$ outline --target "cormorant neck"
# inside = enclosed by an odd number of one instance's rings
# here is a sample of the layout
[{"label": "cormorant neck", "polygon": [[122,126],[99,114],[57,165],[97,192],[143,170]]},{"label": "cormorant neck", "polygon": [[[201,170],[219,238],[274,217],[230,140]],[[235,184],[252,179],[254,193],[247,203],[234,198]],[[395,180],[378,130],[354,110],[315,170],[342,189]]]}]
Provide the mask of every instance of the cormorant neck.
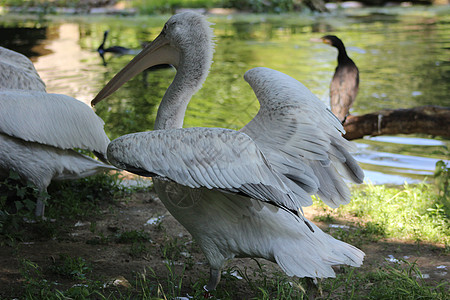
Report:
[{"label": "cormorant neck", "polygon": [[108,33],[106,30],[104,33],[103,40],[101,44],[98,48],[98,52],[99,51],[104,49],[104,45],[106,41]]},{"label": "cormorant neck", "polygon": [[348,60],[348,56],[346,52],[345,48],[342,50],[337,49],[339,50],[338,55],[338,62],[339,62],[343,61]]},{"label": "cormorant neck", "polygon": [[337,48],[338,52],[338,62],[349,59],[348,58],[348,57],[345,47],[343,43],[339,41],[333,46]]}]

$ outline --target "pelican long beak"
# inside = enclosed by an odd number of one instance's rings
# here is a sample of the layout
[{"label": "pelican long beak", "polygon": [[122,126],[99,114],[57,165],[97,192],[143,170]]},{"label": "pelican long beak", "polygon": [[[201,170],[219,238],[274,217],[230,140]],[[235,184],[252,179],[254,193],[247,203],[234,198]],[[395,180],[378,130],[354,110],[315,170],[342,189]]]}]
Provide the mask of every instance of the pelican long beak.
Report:
[{"label": "pelican long beak", "polygon": [[147,46],[126,65],[120,72],[115,75],[97,95],[91,102],[92,107],[99,102],[113,93],[129,80],[146,69],[153,66],[161,64],[171,64],[177,67],[179,60],[179,53],[175,48],[171,47],[168,39],[161,33],[154,41]]}]

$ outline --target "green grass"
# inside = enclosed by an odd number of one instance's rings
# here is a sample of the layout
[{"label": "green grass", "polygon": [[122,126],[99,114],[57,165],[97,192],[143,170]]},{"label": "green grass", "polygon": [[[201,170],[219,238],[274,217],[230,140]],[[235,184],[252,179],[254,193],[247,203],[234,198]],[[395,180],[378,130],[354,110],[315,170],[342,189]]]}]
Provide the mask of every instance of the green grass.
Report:
[{"label": "green grass", "polygon": [[61,276],[83,280],[86,279],[87,274],[92,271],[92,267],[86,260],[81,257],[72,257],[66,254],[60,254],[59,259],[54,261],[50,269],[54,273]]},{"label": "green grass", "polygon": [[[184,8],[212,8],[216,7],[231,8],[247,12],[260,13],[274,13],[278,14],[303,10],[307,7],[301,1],[287,0],[268,1],[262,0],[131,0],[126,4],[137,9],[138,13],[143,15],[154,14],[174,14],[177,9]],[[9,6],[26,8],[27,7],[40,7],[43,14],[48,14],[55,13],[55,8],[62,7],[87,8],[90,5],[86,1],[72,0],[4,0],[4,5]]]},{"label": "green grass", "polygon": [[409,263],[403,260],[403,264],[387,265],[382,266],[373,271],[366,273],[361,273],[356,269],[346,268],[348,271],[338,275],[336,279],[332,280],[327,280],[322,283],[322,293],[323,299],[395,299],[448,299],[448,283],[444,282],[436,285],[431,285],[424,280],[420,271],[414,263]]},{"label": "green grass", "polygon": [[438,243],[450,245],[450,229],[448,215],[449,212],[444,203],[444,199],[436,190],[434,185],[422,183],[417,185],[408,185],[406,184],[402,187],[388,187],[381,185],[374,186],[370,184],[361,189],[355,189],[350,203],[335,210],[330,209],[319,201],[315,202],[316,207],[319,207],[323,212],[323,217],[316,218],[319,221],[323,221],[325,217],[331,220],[348,216],[353,217],[360,221],[354,224],[358,228],[368,233],[372,232],[374,236],[393,237],[400,239]]},{"label": "green grass", "polygon": [[77,180],[69,181],[53,182],[48,188],[48,193],[44,193],[46,205],[45,214],[46,220],[34,217],[34,212],[37,198],[40,194],[32,184],[25,184],[21,183],[17,174],[12,172],[9,177],[0,182],[0,245],[9,245],[38,236],[42,238],[56,238],[60,232],[66,230],[53,221],[54,219],[80,220],[99,214],[100,208],[113,205],[116,198],[123,198],[140,188],[130,188],[122,186],[119,175],[101,174]]},{"label": "green grass", "polygon": [[[128,284],[129,288],[106,285],[99,281],[89,277],[90,267],[83,259],[66,256],[61,258],[54,268],[55,272],[63,276],[72,276],[78,279],[78,283],[65,290],[61,290],[57,283],[46,280],[40,267],[36,263],[23,259],[21,270],[24,282],[24,289],[25,299],[36,299],[36,295],[41,299],[65,299],[69,298],[82,299],[94,298],[99,299],[169,299],[186,296],[185,289],[189,288],[189,295],[197,299],[203,299],[205,293],[202,286],[206,283],[207,274],[194,283],[186,279],[187,268],[182,266],[181,270],[175,270],[175,261],[167,260],[165,273],[157,272],[150,268],[146,268],[144,272],[138,273],[134,279]],[[422,279],[422,275],[416,264],[403,261],[402,264],[384,265],[372,271],[364,272],[354,268],[344,267],[342,272],[336,278],[319,281],[318,288],[319,299],[447,299],[448,290],[448,283],[431,284]],[[306,299],[307,284],[305,279],[292,279],[279,272],[269,273],[262,264],[258,267],[252,270],[235,267],[224,270],[221,283],[218,289],[212,293],[212,299],[233,299],[240,298],[238,290],[247,287],[246,296],[252,295],[251,299]],[[235,277],[240,275],[242,279]]]},{"label": "green grass", "polygon": [[144,14],[169,13],[174,14],[176,9],[181,8],[202,8],[221,7],[221,1],[201,0],[133,0],[131,5],[139,10],[139,13]]},{"label": "green grass", "polygon": [[[171,299],[188,294],[196,299],[202,299],[209,274],[205,271],[192,275],[197,262],[190,253],[199,253],[199,247],[183,238],[169,236],[164,225],[159,224],[155,230],[164,236],[157,244],[149,241],[152,237],[147,232],[139,230],[117,231],[107,235],[97,232],[96,223],[92,222],[89,230],[99,238],[91,242],[102,247],[115,247],[119,244],[131,258],[159,257],[164,265],[164,271],[149,268],[137,270],[134,278],[128,278],[130,287],[110,285],[105,278],[94,275],[96,270],[95,263],[83,257],[65,254],[55,258],[50,267],[43,268],[37,263],[20,257],[18,250],[15,259],[19,259],[23,299]],[[364,249],[364,245],[377,242],[381,238],[395,237],[410,241],[449,244],[448,196],[445,167],[435,185],[430,184],[406,185],[402,187],[390,187],[369,185],[354,189],[351,203],[336,210],[329,209],[319,202],[315,203],[316,207],[323,212],[316,219],[323,222],[332,223],[346,221],[350,228],[331,230],[334,236]],[[31,224],[22,222],[25,215],[31,217],[36,190],[31,186],[18,184],[13,176],[0,185],[0,189],[7,192],[0,208],[0,241],[3,246],[13,246],[22,240],[58,238],[61,231],[59,220],[77,220],[89,217],[101,218],[99,210],[114,204],[114,199],[126,199],[134,189],[124,188],[117,176],[103,175],[76,181],[57,184],[49,188],[48,215],[57,218],[56,222],[41,221]],[[342,267],[334,279],[319,281],[320,299],[446,299],[449,289],[448,283],[432,283],[424,280],[416,264],[404,261],[400,264],[390,264],[382,262],[374,268],[358,268]],[[218,289],[212,293],[214,299],[250,298],[255,299],[306,299],[307,284],[304,279],[291,278],[265,264],[263,260],[255,260],[252,267],[233,265],[225,270]],[[60,284],[59,279],[70,280],[70,286]]]},{"label": "green grass", "polygon": [[58,282],[47,280],[42,268],[36,263],[26,259],[21,260],[21,265],[20,272],[22,276],[23,283],[22,298],[25,299],[91,299],[107,299],[102,293],[103,283],[85,278],[85,273],[90,270],[85,261],[81,258],[73,258],[69,256],[64,256],[62,261],[54,266],[54,272],[58,275],[75,277],[80,282],[65,290],[60,290]]}]

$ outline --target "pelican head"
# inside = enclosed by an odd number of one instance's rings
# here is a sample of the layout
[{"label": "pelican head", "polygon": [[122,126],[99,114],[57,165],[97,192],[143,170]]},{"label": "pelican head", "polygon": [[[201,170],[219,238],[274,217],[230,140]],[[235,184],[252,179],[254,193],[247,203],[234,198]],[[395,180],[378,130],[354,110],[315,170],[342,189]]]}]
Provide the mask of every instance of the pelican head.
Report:
[{"label": "pelican head", "polygon": [[173,15],[165,24],[163,29],[157,38],[147,46],[116,75],[99,93],[92,101],[93,106],[114,92],[130,79],[141,72],[150,67],[161,64],[171,64],[177,69],[177,73],[184,73],[184,78],[196,79],[191,81],[190,84],[195,90],[199,88],[206,78],[212,60],[214,43],[213,42],[213,32],[208,21],[202,15],[189,11]]}]

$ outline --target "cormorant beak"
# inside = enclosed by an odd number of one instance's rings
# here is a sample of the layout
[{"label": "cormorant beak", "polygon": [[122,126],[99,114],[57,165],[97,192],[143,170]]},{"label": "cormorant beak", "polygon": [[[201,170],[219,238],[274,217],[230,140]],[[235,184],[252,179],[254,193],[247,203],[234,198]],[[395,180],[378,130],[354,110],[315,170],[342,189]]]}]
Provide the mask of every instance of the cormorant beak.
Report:
[{"label": "cormorant beak", "polygon": [[323,38],[321,39],[323,43],[330,45],[332,45],[332,42],[328,39]]},{"label": "cormorant beak", "polygon": [[320,38],[310,38],[310,40],[308,41],[313,42],[322,42],[322,39]]},{"label": "cormorant beak", "polygon": [[311,38],[310,41],[312,42],[316,42],[323,43],[331,45],[331,41],[328,39],[321,37],[323,38]]},{"label": "cormorant beak", "polygon": [[113,93],[129,80],[146,69],[153,66],[161,64],[170,64],[177,67],[179,62],[179,52],[170,45],[169,41],[165,36],[163,31],[154,41],[147,46],[126,65],[120,72],[115,75],[97,95],[91,102],[92,107],[99,102]]}]

